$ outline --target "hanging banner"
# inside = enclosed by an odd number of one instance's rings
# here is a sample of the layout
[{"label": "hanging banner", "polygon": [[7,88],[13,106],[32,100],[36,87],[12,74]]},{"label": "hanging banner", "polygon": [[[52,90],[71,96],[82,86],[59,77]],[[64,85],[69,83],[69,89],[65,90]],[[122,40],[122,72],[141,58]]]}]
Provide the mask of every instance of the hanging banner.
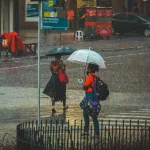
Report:
[{"label": "hanging banner", "polygon": [[67,30],[68,28],[68,22],[67,18],[62,18],[50,17],[48,18],[42,18],[42,29],[45,30]]}]

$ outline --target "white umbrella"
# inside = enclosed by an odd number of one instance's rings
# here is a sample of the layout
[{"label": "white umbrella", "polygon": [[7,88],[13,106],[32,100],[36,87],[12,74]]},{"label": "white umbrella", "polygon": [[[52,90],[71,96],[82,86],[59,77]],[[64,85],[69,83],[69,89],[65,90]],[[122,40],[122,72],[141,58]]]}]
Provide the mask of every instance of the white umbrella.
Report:
[{"label": "white umbrella", "polygon": [[74,63],[81,64],[85,65],[91,63],[91,64],[95,64],[99,66],[101,68],[106,68],[104,59],[103,59],[101,55],[94,51],[89,49],[80,49],[82,50],[77,50],[70,55],[67,60]]}]

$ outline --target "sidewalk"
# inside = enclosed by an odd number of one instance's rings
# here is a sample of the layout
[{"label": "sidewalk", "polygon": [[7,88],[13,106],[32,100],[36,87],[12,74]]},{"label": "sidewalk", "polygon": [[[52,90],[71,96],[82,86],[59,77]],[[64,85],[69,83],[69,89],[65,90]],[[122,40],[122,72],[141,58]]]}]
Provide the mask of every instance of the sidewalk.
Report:
[{"label": "sidewalk", "polygon": [[[37,118],[37,110],[38,106],[37,95],[37,88],[12,87],[1,87],[0,90],[0,116],[1,120],[0,127],[1,128],[0,133],[0,138],[2,138],[5,133],[9,133],[12,137],[15,137],[16,131],[16,127],[19,123],[31,120],[36,120]],[[71,125],[73,124],[75,120],[79,122],[84,119],[83,118],[83,112],[79,105],[84,96],[84,92],[80,90],[75,90],[67,89],[67,105],[69,105],[69,109],[66,112],[64,116],[63,111],[63,107],[62,102],[57,102],[56,105],[56,109],[57,113],[53,116],[51,112],[51,99],[41,92],[44,90],[41,87],[40,94],[40,113],[41,111],[40,116],[42,120],[48,120],[52,119],[63,120],[68,121],[69,119]],[[134,95],[131,93],[112,93],[112,91],[108,99],[108,100],[101,102],[102,109],[100,115],[99,114],[99,119],[112,119],[110,118],[105,117],[113,114],[117,115],[120,111],[121,113],[136,110],[140,107],[141,108],[146,108],[145,105],[147,105],[147,110],[148,108],[149,110],[150,106],[148,103],[150,95],[149,93],[147,96],[147,100],[144,95],[145,94],[138,93],[134,93]],[[16,90],[19,93],[21,94],[16,94]],[[132,101],[130,101],[130,100],[132,96]],[[131,118],[127,118],[125,119],[129,119]]]},{"label": "sidewalk", "polygon": [[[76,49],[88,49],[89,47],[93,50],[101,52],[115,52],[123,50],[135,50],[143,48],[147,48],[147,50],[150,46],[150,37],[145,37],[141,35],[126,35],[122,37],[119,35],[118,35],[111,37],[109,40],[105,39],[102,40],[98,39],[87,39],[79,41],[75,40],[70,43],[66,44],[59,44],[61,43],[55,44],[49,43],[49,45],[45,44],[41,44],[40,47],[40,54],[41,56],[45,56],[45,54],[53,48],[55,47],[59,47],[63,45],[70,46]],[[3,52],[1,58],[3,59],[7,59],[5,55],[7,53]],[[38,52],[37,54],[36,52],[36,56],[32,56],[35,57],[37,57]],[[28,55],[27,57],[30,56],[32,55]],[[67,36],[66,39],[68,38]],[[38,51],[38,47],[37,50]]]},{"label": "sidewalk", "polygon": [[[84,49],[82,48],[88,49],[89,47],[93,50],[100,51],[105,51],[110,52],[124,50],[133,50],[142,48],[146,48],[150,47],[150,37],[146,37],[139,35],[135,35],[127,36],[127,35],[122,37],[118,35],[111,37],[109,40],[105,39],[104,40],[96,39],[87,39],[80,41],[76,41],[75,39],[73,43],[65,44],[65,45],[73,47],[77,49]],[[50,49],[54,47],[58,47],[62,45],[58,44],[59,45],[41,45],[41,49],[40,52],[42,56],[46,54]]]}]

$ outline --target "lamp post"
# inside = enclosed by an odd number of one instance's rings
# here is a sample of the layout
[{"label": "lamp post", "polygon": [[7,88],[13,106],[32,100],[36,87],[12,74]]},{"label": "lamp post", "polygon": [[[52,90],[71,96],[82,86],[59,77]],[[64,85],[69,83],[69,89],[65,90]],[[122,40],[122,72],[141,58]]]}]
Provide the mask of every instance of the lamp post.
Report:
[{"label": "lamp post", "polygon": [[40,34],[41,24],[41,1],[43,0],[31,0],[29,1],[39,2],[39,8],[38,23],[38,89],[37,93],[38,91],[37,102],[37,106],[38,104],[37,109],[37,113],[38,127],[40,126],[40,38],[41,32]]},{"label": "lamp post", "polygon": [[41,24],[41,0],[39,0],[39,12],[38,27],[38,126],[40,126],[40,40],[41,32],[40,34]]}]

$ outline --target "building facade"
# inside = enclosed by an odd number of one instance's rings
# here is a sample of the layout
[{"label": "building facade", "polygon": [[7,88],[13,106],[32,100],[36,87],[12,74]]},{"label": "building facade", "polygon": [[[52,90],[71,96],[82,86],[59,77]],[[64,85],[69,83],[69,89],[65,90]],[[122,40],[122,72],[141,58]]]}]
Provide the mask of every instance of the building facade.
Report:
[{"label": "building facade", "polygon": [[[15,31],[18,32],[21,37],[21,38],[26,39],[36,40],[37,39],[38,19],[38,2],[32,2],[29,0],[0,0],[0,33],[7,32]],[[136,3],[138,8],[139,8],[140,13],[145,14],[145,15],[150,17],[150,0],[54,0],[56,2],[55,7],[59,7],[62,10],[61,15],[65,17],[66,16],[67,18],[66,12],[69,8],[73,9],[76,11],[76,15],[77,17],[77,10],[86,6],[100,6],[102,7],[107,6],[111,6],[113,10],[113,13],[122,12],[132,12],[132,8],[135,3]],[[48,36],[53,33],[57,33],[57,31],[41,31],[42,40],[46,40]],[[76,17],[75,25],[75,30],[79,29],[78,28],[78,20]],[[34,6],[33,11],[31,17],[30,11],[32,8],[32,6]],[[54,1],[52,0],[48,0],[49,2]],[[56,40],[55,38],[52,39]]]},{"label": "building facade", "polygon": [[112,3],[113,13],[124,12],[132,12],[132,9],[135,4],[136,4],[139,10],[139,13],[144,14],[146,16],[150,17],[150,0],[112,0]]},{"label": "building facade", "polygon": [[18,31],[19,28],[18,23],[18,6],[19,6],[17,2],[19,0],[0,0],[0,34],[4,33],[5,32]]}]

